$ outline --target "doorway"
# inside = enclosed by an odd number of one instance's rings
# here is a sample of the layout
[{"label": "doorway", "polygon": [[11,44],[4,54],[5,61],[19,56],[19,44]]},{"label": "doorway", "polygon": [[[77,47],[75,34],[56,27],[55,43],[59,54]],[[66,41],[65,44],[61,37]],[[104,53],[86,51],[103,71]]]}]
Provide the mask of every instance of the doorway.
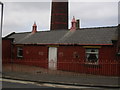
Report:
[{"label": "doorway", "polygon": [[57,70],[57,47],[49,47],[49,54],[48,59],[49,57],[48,61],[49,59],[48,64],[48,68],[51,70]]}]

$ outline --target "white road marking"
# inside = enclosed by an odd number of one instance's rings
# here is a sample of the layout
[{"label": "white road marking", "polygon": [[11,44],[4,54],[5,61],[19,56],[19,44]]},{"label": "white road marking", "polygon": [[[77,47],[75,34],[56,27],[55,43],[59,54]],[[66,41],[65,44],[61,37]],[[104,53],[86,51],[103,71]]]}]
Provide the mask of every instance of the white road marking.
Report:
[{"label": "white road marking", "polygon": [[5,79],[0,79],[0,81],[10,82],[15,83],[28,84],[36,84],[34,82],[22,81],[17,80]]},{"label": "white road marking", "polygon": [[62,88],[71,88],[76,89],[87,88],[91,88],[89,87],[77,86],[64,85],[52,84],[43,84],[43,86],[53,87]]}]

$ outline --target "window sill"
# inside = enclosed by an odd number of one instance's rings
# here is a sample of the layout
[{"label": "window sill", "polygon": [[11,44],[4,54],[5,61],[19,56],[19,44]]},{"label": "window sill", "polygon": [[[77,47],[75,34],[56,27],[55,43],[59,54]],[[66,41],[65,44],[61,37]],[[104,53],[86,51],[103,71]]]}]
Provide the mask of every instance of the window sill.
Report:
[{"label": "window sill", "polygon": [[17,56],[18,59],[23,59],[23,56]]},{"label": "window sill", "polygon": [[117,53],[117,56],[120,56],[120,53]]},{"label": "window sill", "polygon": [[85,64],[92,65],[99,65],[98,62],[94,63],[89,62],[85,62]]},{"label": "window sill", "polygon": [[92,68],[100,68],[100,65],[97,63],[90,63],[86,62],[84,65],[84,66]]}]

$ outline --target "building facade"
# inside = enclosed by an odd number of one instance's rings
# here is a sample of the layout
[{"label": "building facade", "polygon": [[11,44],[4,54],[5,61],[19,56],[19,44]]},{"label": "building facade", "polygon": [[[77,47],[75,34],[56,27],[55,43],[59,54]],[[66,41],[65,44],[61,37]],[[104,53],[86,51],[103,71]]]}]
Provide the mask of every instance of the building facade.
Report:
[{"label": "building facade", "polygon": [[[3,52],[4,54],[7,46],[10,53],[6,56],[3,54],[3,61],[5,56],[10,63],[10,61],[14,63],[29,65],[37,66],[53,70],[62,70],[75,72],[82,73],[104,75],[111,75],[115,76],[120,75],[119,71],[120,63],[120,57],[118,52],[117,51],[117,41],[112,39],[116,37],[116,34],[117,26],[113,27],[107,27],[83,29],[72,31],[74,30],[65,30],[59,31],[61,30],[53,31],[40,31],[33,34],[32,32],[26,33],[14,33],[4,38],[3,43]],[[11,44],[11,39],[13,39],[13,41]],[[12,50],[11,48],[12,45]]]},{"label": "building facade", "polygon": [[[78,27],[77,28],[79,21],[75,20],[75,17],[73,17],[72,24],[70,29],[68,29],[68,2],[63,2],[62,4],[64,5],[59,5],[59,2],[54,2],[52,7],[51,26],[51,30],[49,31],[39,31],[38,32],[36,23],[34,23],[33,28],[31,32],[17,33],[12,33],[9,35],[3,38],[3,45],[2,49],[3,55],[2,60],[3,58],[3,63],[14,63],[28,65],[37,66],[53,70],[61,70],[80,73],[89,74],[101,75],[114,76],[120,76],[120,38],[119,40],[120,34],[119,35],[120,29],[120,25],[116,26],[106,27],[86,28],[82,28]],[[61,11],[60,7],[64,8],[65,6],[64,13],[59,11],[60,9]],[[60,19],[60,17],[64,17],[65,19],[64,20]]]}]

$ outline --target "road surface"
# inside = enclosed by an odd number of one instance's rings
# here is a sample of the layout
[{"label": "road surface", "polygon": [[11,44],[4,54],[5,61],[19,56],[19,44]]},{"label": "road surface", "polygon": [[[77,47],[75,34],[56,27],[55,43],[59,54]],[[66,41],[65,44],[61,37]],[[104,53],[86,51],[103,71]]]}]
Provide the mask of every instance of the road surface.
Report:
[{"label": "road surface", "polygon": [[[2,82],[2,88],[61,88],[61,90],[71,90],[69,89],[78,90],[120,90],[120,89],[116,88],[104,88],[94,87],[90,87],[76,86],[62,85],[55,84],[45,83],[40,83],[25,81],[14,80],[6,79],[0,79],[0,82]],[[63,88],[65,89],[62,89]]]}]

